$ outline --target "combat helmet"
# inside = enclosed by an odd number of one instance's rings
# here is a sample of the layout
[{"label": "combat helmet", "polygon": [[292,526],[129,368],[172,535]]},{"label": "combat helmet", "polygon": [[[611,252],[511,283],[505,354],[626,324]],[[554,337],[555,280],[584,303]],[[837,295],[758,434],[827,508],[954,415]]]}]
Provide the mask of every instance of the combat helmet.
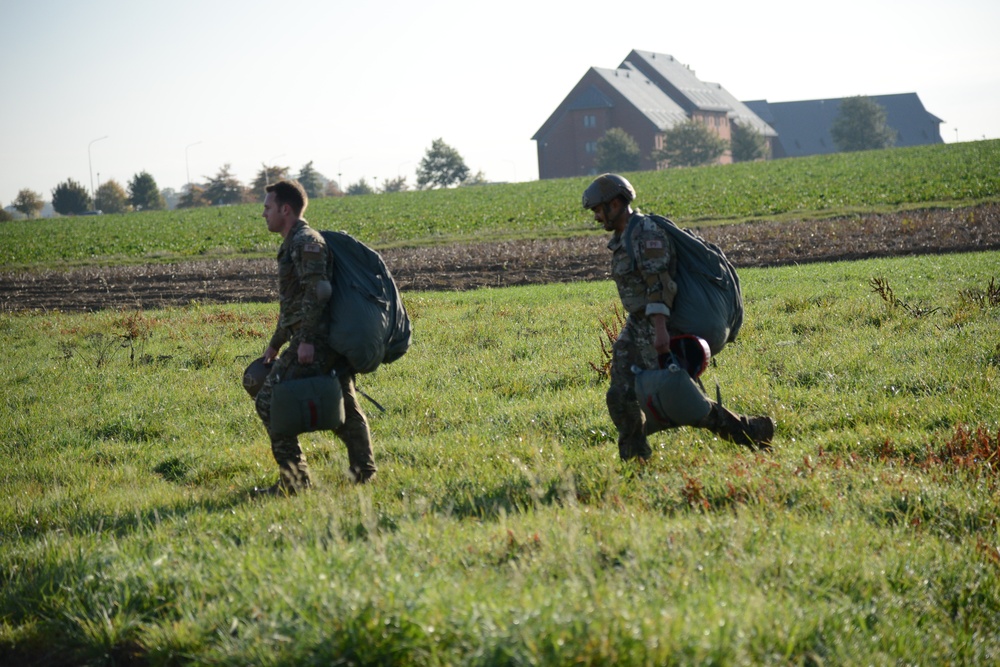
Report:
[{"label": "combat helmet", "polygon": [[706,369],[711,358],[711,351],[707,341],[698,336],[690,334],[684,334],[670,337],[670,353],[659,357],[660,368],[665,368],[671,363],[675,363],[688,372],[692,379],[697,379]]},{"label": "combat helmet", "polygon": [[252,362],[246,369],[243,376],[243,386],[251,398],[255,398],[263,386],[266,379],[271,369],[271,364],[265,364],[262,356]]},{"label": "combat helmet", "polygon": [[583,209],[590,210],[599,205],[609,203],[617,197],[622,195],[629,204],[635,199],[636,193],[632,185],[622,176],[611,173],[606,173],[599,176],[587,187],[582,196]]}]

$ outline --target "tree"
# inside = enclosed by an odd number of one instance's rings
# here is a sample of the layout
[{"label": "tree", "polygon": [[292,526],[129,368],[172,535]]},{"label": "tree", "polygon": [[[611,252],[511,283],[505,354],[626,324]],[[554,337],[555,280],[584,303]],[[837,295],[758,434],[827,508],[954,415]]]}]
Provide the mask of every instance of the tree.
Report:
[{"label": "tree", "polygon": [[289,174],[290,168],[274,165],[268,166],[262,162],[262,168],[257,174],[251,186],[251,194],[262,197],[265,195],[267,185],[289,178]]},{"label": "tree", "polygon": [[177,207],[180,196],[180,194],[172,188],[168,187],[163,189],[160,193],[164,201],[165,207],[171,210]]},{"label": "tree", "polygon": [[177,208],[194,208],[211,206],[211,202],[205,197],[205,189],[196,184],[189,184],[185,189],[184,193],[177,202]]},{"label": "tree", "polygon": [[324,189],[324,196],[329,197],[340,197],[345,196],[345,192],[341,188],[338,182],[334,180],[329,180]]},{"label": "tree", "polygon": [[14,220],[14,216],[5,208],[0,208],[0,222],[9,222]]},{"label": "tree", "polygon": [[326,179],[312,167],[314,161],[310,161],[302,167],[297,178],[298,182],[302,185],[310,199],[315,198],[319,198],[323,196]]},{"label": "tree", "polygon": [[375,192],[371,185],[367,183],[366,179],[363,176],[359,181],[348,186],[346,193],[348,195],[361,195],[374,194]]},{"label": "tree", "polygon": [[467,178],[469,170],[459,152],[447,144],[440,138],[433,141],[419,165],[417,171],[417,189],[432,189],[436,187],[446,188],[461,182]]},{"label": "tree", "polygon": [[401,192],[407,191],[409,187],[406,182],[406,176],[397,176],[396,178],[388,179],[383,183],[382,192],[386,193]]},{"label": "tree", "polygon": [[690,118],[663,133],[664,147],[652,153],[651,158],[658,162],[666,162],[669,167],[685,167],[698,166],[715,162],[728,148],[729,143],[710,130],[705,124]]},{"label": "tree", "polygon": [[462,187],[471,186],[484,185],[488,183],[487,177],[483,171],[479,170],[476,174],[467,176],[461,183]]},{"label": "tree", "polygon": [[12,204],[14,208],[29,218],[37,216],[44,206],[44,202],[41,195],[29,189],[25,188],[20,190]]},{"label": "tree", "polygon": [[641,153],[638,145],[634,138],[623,129],[618,127],[609,129],[601,139],[597,141],[595,165],[598,172],[614,172],[633,171],[639,169],[641,158]]},{"label": "tree", "polygon": [[95,208],[105,213],[119,214],[129,211],[128,198],[123,187],[112,179],[100,185],[97,190],[95,197]]},{"label": "tree", "polygon": [[152,175],[145,171],[141,171],[133,176],[128,185],[128,201],[136,211],[149,210],[163,210],[166,206],[165,200],[160,192],[156,182]]},{"label": "tree", "polygon": [[70,178],[66,181],[57,185],[52,191],[52,204],[55,211],[62,215],[76,215],[84,213],[90,209],[91,203],[91,197],[84,186]]},{"label": "tree", "polygon": [[210,205],[227,205],[241,203],[246,199],[246,188],[237,178],[230,173],[231,165],[226,163],[214,177],[210,178],[207,185],[203,191],[203,195]]},{"label": "tree", "polygon": [[769,156],[769,149],[767,141],[763,134],[750,125],[734,121],[731,126],[732,136],[731,143],[733,162],[744,162],[765,159]]},{"label": "tree", "polygon": [[838,149],[845,152],[888,148],[896,144],[897,132],[887,125],[887,114],[885,108],[867,96],[856,96],[841,100],[839,112],[830,129],[833,140]]}]

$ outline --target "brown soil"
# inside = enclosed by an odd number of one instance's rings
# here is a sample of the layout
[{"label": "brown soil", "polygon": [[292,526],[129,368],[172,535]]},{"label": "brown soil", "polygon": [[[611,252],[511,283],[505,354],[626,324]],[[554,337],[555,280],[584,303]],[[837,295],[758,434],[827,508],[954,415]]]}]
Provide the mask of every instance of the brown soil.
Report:
[{"label": "brown soil", "polygon": [[[813,221],[750,223],[694,229],[705,238],[721,246],[736,267],[757,267],[890,256],[945,253],[1000,249],[1000,204],[990,203],[967,208],[920,210]],[[204,261],[33,273],[0,272],[0,312],[30,310],[90,311],[104,309],[150,309],[188,304],[194,301],[209,303],[272,301],[277,297],[274,259]],[[402,290],[463,290],[475,288],[607,279],[609,264],[606,234],[562,239],[459,244],[436,247],[385,250],[383,256]]]}]

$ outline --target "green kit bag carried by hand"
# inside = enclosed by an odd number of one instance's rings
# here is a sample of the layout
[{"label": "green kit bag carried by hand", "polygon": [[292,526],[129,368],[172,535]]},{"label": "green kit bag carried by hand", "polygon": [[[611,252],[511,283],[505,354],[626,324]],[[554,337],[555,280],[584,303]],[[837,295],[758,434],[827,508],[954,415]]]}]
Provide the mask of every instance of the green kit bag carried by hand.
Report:
[{"label": "green kit bag carried by hand", "polygon": [[339,379],[334,375],[322,375],[302,379],[282,381],[274,385],[271,402],[271,430],[273,435],[280,437],[293,437],[302,433],[323,430],[334,430],[345,422],[345,412],[342,391]]}]

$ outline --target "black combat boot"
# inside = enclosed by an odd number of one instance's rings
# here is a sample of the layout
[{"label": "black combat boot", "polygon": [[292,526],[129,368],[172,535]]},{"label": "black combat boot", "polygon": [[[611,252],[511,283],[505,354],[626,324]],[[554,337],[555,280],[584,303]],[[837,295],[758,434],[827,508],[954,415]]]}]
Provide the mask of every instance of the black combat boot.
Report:
[{"label": "black combat boot", "polygon": [[313,487],[308,467],[303,459],[297,463],[289,462],[279,466],[279,478],[277,482],[269,487],[255,487],[253,493],[257,495],[276,496],[290,496]]},{"label": "black combat boot", "polygon": [[698,426],[708,429],[723,439],[748,448],[754,451],[771,451],[771,442],[773,438],[776,425],[774,420],[768,416],[752,416],[739,415],[729,410],[718,403],[713,403],[710,412]]}]

